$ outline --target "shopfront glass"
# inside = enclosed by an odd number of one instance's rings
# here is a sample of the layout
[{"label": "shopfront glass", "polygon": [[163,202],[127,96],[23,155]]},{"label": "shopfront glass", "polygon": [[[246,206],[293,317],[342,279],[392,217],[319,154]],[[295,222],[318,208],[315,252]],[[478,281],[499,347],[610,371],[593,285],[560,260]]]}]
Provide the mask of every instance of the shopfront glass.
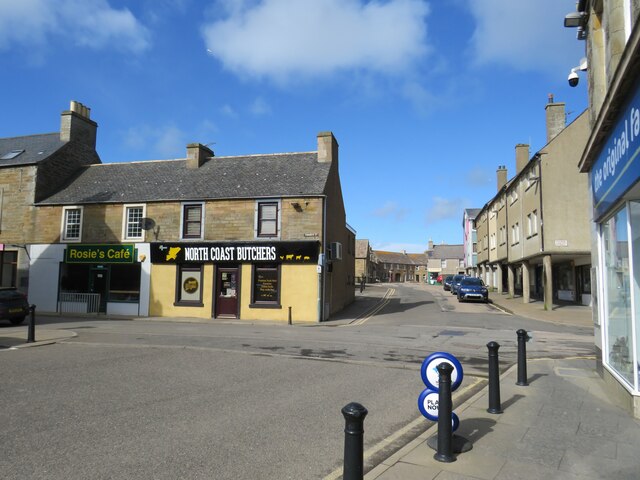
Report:
[{"label": "shopfront glass", "polygon": [[[640,332],[640,201],[631,201],[630,206],[632,245],[633,271],[634,308],[635,318],[635,328],[636,336],[635,340],[636,354],[636,365],[640,360],[640,343],[638,340],[638,332]],[[640,385],[640,369],[636,374],[638,377],[638,385]]]},{"label": "shopfront glass", "polygon": [[602,244],[604,259],[604,273],[607,316],[607,336],[605,361],[614,370],[631,386],[635,388],[634,375],[634,353],[633,348],[631,294],[629,244],[629,237],[627,217],[627,208],[625,207],[602,225]]}]

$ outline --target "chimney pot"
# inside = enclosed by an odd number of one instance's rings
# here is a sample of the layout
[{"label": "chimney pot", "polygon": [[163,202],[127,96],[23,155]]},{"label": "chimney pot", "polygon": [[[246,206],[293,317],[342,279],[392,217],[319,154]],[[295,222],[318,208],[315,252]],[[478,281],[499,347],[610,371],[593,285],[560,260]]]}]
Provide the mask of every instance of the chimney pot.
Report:
[{"label": "chimney pot", "polygon": [[505,166],[501,164],[497,170],[497,190],[499,191],[506,185],[507,181],[507,170]]},{"label": "chimney pot", "polygon": [[90,109],[79,102],[75,101],[70,101],[70,110],[62,112],[61,117],[60,139],[63,141],[78,141],[83,143],[94,150],[96,145],[97,123],[89,119],[89,115]]}]

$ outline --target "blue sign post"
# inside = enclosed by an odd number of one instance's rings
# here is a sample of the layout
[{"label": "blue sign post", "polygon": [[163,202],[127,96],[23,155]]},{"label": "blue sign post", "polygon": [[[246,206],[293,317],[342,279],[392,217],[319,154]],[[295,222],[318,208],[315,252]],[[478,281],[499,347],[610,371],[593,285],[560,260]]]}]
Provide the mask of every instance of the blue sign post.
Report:
[{"label": "blue sign post", "polygon": [[[451,392],[455,391],[461,384],[464,376],[462,365],[454,355],[444,352],[435,352],[427,357],[423,362],[421,368],[421,376],[423,381],[427,388],[422,391],[418,398],[418,408],[422,415],[429,420],[438,422],[439,390],[439,373],[437,367],[443,363],[448,363],[453,369],[451,373]],[[453,434],[453,452],[458,453],[465,452],[471,450],[471,443],[465,439]],[[459,417],[453,412],[451,412],[452,422],[452,432],[456,431],[460,424]],[[428,439],[427,444],[436,451],[437,449],[437,435]]]},{"label": "blue sign post", "polygon": [[[421,368],[421,376],[424,383],[427,387],[418,397],[418,407],[422,415],[432,421],[438,421],[438,399],[439,391],[438,389],[439,377],[437,366],[442,363],[449,363],[453,368],[451,376],[451,392],[455,391],[461,384],[463,377],[463,368],[459,361],[451,354],[444,352],[437,352],[428,356],[423,362]],[[459,427],[459,420],[456,414],[452,413],[453,432]]]}]

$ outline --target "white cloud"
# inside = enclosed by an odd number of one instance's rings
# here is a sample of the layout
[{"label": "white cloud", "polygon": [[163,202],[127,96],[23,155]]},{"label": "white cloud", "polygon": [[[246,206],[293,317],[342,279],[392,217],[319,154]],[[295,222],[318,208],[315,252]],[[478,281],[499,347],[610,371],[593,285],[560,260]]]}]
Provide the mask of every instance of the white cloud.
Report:
[{"label": "white cloud", "polygon": [[465,176],[465,180],[466,184],[472,187],[483,187],[489,185],[491,182],[492,178],[488,170],[484,167],[476,167],[467,171]]},{"label": "white cloud", "polygon": [[204,26],[202,30],[208,50],[228,69],[242,76],[269,78],[279,83],[286,83],[292,79],[317,77],[341,71],[358,70],[387,74],[398,74],[410,68],[415,61],[428,53],[425,19],[430,11],[425,0],[406,0],[372,1],[364,3],[360,0],[317,0],[305,2],[294,0],[264,0],[260,2],[237,0],[224,0],[223,4],[227,12],[226,18],[214,21]]},{"label": "white cloud", "polygon": [[468,0],[467,5],[477,24],[472,39],[474,63],[478,65],[497,63],[505,64],[523,71],[544,70],[551,72],[560,68],[568,70],[584,53],[584,44],[575,39],[575,29],[566,29],[563,25],[564,16],[569,12],[575,10],[575,0],[540,0],[534,1],[494,0]]},{"label": "white cloud", "polygon": [[402,207],[395,202],[386,202],[383,206],[373,211],[374,216],[384,218],[390,218],[396,221],[400,221],[404,219],[408,213],[408,209]]},{"label": "white cloud", "polygon": [[141,150],[152,153],[160,159],[171,158],[184,158],[186,155],[187,133],[173,125],[166,125],[157,127],[153,127],[148,125],[141,125],[134,127],[130,127],[124,134],[124,142],[126,146],[132,149]]},{"label": "white cloud", "polygon": [[150,47],[149,32],[127,8],[117,9],[111,7],[107,0],[60,0],[53,2],[46,0],[0,0],[0,49],[8,49],[15,45],[43,47],[48,43],[51,37],[62,37],[77,45],[96,49],[111,48],[138,53]]},{"label": "white cloud", "polygon": [[261,116],[266,115],[271,113],[271,106],[261,97],[257,97],[251,105],[250,108],[251,113],[255,116]]},{"label": "white cloud", "polygon": [[427,210],[426,219],[428,223],[444,220],[453,219],[458,219],[462,222],[462,212],[465,207],[463,206],[469,203],[461,198],[447,199],[440,197],[433,197],[433,206]]},{"label": "white cloud", "polygon": [[232,118],[237,118],[238,114],[232,106],[228,104],[224,104],[220,109],[219,112],[225,116]]}]

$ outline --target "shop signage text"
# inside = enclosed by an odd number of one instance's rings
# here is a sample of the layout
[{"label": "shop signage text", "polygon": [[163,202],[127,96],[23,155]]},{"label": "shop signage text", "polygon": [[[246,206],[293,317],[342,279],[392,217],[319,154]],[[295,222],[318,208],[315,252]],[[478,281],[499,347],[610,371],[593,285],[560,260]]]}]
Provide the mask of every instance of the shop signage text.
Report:
[{"label": "shop signage text", "polygon": [[68,245],[65,251],[65,263],[135,263],[135,249],[133,244],[123,244],[121,245]]},{"label": "shop signage text", "polygon": [[284,241],[286,242],[252,243],[165,243],[159,242],[151,244],[151,263],[314,263],[318,261],[319,241],[304,241],[294,242]]},{"label": "shop signage text", "polygon": [[637,157],[640,152],[640,89],[636,87],[635,95],[624,105],[618,118],[598,157],[591,170],[590,175],[595,217],[600,217],[609,210],[612,206],[640,176],[640,162]]}]

